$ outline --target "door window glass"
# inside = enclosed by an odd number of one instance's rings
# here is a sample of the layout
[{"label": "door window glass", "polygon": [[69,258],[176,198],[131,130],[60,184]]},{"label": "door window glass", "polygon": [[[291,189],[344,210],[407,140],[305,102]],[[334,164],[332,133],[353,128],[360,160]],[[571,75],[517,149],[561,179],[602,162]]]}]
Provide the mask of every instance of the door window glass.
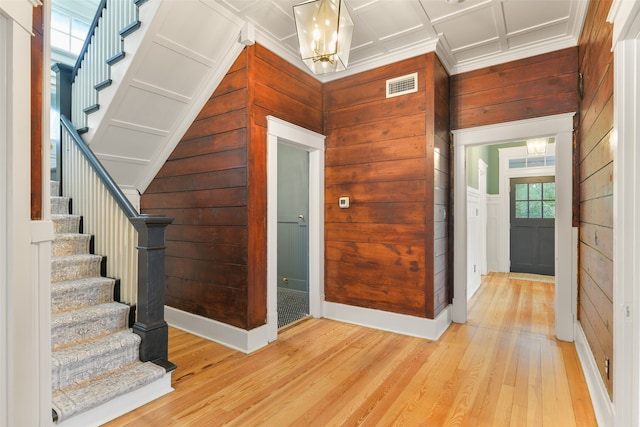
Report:
[{"label": "door window glass", "polygon": [[515,218],[541,218],[550,219],[555,218],[555,182],[536,182],[532,183],[515,184]]}]

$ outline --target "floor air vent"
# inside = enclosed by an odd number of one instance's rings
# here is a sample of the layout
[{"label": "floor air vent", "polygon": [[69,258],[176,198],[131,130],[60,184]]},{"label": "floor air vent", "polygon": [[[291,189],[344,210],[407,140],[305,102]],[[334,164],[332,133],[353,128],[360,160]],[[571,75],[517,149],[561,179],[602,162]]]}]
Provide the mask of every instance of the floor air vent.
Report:
[{"label": "floor air vent", "polygon": [[414,73],[408,75],[387,80],[386,89],[386,98],[417,92],[418,88],[418,80],[417,82],[418,73]]}]

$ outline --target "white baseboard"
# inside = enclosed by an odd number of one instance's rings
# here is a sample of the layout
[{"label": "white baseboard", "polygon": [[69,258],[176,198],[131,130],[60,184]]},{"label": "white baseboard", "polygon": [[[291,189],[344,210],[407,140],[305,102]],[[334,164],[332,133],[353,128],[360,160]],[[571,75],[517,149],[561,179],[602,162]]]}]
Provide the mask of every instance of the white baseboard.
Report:
[{"label": "white baseboard", "polygon": [[248,354],[268,344],[268,331],[267,324],[249,331],[201,316],[183,311],[169,306],[165,306],[165,319],[169,325],[201,337],[207,339]]},{"label": "white baseboard", "polygon": [[434,319],[429,319],[395,313],[329,302],[324,302],[324,317],[330,319],[372,328],[393,332],[405,335],[429,339],[436,341],[443,334],[451,323],[451,306],[447,306],[447,308]]},{"label": "white baseboard", "polygon": [[171,386],[171,382],[172,372],[168,372],[161,378],[143,387],[118,397],[102,405],[72,417],[55,425],[59,427],[87,427],[100,426],[171,392],[174,390]]},{"label": "white baseboard", "polygon": [[581,322],[575,321],[575,343],[576,349],[588,387],[597,421],[600,427],[608,427],[614,425],[614,409],[613,404],[610,399],[605,385],[597,368],[596,362],[590,349],[585,335],[580,323]]}]

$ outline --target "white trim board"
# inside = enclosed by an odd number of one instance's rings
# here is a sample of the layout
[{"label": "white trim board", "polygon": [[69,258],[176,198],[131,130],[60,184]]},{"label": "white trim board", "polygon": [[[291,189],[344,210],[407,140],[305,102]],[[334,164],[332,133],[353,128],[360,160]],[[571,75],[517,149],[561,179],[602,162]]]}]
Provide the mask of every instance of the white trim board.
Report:
[{"label": "white trim board", "polygon": [[292,124],[272,116],[267,116],[268,127],[267,144],[267,294],[267,323],[269,342],[277,340],[277,221],[278,181],[277,177],[278,161],[278,144],[285,144],[309,152],[309,274],[309,302],[310,314],[317,318],[323,316],[324,286],[324,162],[325,136]]},{"label": "white trim board", "polygon": [[555,238],[556,272],[555,302],[556,314],[556,336],[563,341],[573,341],[574,329],[573,324],[577,307],[577,285],[571,274],[572,260],[577,258],[577,247],[572,247],[572,141],[574,113],[563,114],[466,129],[454,130],[454,228],[456,232],[454,236],[454,294],[452,310],[452,318],[454,322],[465,323],[467,319],[467,233],[466,220],[467,216],[466,195],[466,147],[476,145],[488,145],[539,137],[555,137],[556,145],[556,190],[557,194]]},{"label": "white trim board", "polygon": [[100,406],[74,416],[57,424],[51,424],[59,427],[96,427],[102,425],[167,394],[174,390],[171,386],[171,381],[172,373],[168,372],[155,381],[145,386],[111,400]]},{"label": "white trim board", "polygon": [[[498,228],[498,264],[499,272],[510,272],[510,226],[510,181],[511,178],[516,178],[546,176],[555,176],[555,166],[520,168],[509,168],[509,160],[519,158],[523,158],[527,157],[527,150],[526,146],[499,148],[499,200],[498,223],[504,225]],[[548,145],[549,155],[555,155],[555,143]]]},{"label": "white trim board", "polygon": [[614,408],[600,375],[597,365],[590,348],[580,322],[575,321],[575,345],[579,360],[586,380],[598,425],[602,427],[614,425]]},{"label": "white trim board", "polygon": [[264,325],[249,331],[195,314],[186,312],[169,306],[165,306],[164,314],[166,322],[171,326],[177,328],[206,339],[248,354],[268,344],[267,326]]},{"label": "white trim board", "polygon": [[330,302],[325,302],[324,305],[325,318],[405,335],[437,341],[440,337],[447,329],[451,323],[451,305],[447,306],[435,319],[422,318],[408,315]]},{"label": "white trim board", "polygon": [[640,131],[637,122],[640,107],[640,0],[614,0],[607,20],[614,23],[613,41],[614,63],[614,130],[611,143],[614,161],[613,194],[613,352],[614,403],[615,426],[640,425],[640,420],[640,294],[637,289],[640,278],[640,265],[637,261],[640,253],[640,211],[639,184],[640,151],[639,147]]}]

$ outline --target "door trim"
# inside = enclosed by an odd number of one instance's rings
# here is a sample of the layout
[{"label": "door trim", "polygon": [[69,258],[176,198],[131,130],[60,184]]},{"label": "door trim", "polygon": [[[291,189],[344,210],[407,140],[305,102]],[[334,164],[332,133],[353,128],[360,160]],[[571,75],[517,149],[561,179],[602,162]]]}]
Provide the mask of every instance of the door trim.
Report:
[{"label": "door trim", "polygon": [[325,136],[271,116],[267,116],[267,303],[267,326],[268,342],[277,340],[277,201],[278,191],[277,178],[278,152],[277,148],[279,143],[286,144],[309,152],[309,217],[308,221],[309,233],[309,305],[310,315],[314,317],[323,317],[324,285],[324,162]]},{"label": "door trim", "polygon": [[555,231],[556,243],[556,284],[555,291],[556,335],[559,340],[574,341],[574,325],[577,302],[576,276],[572,270],[573,260],[577,258],[577,246],[574,242],[572,226],[572,156],[573,122],[574,113],[563,114],[453,131],[454,139],[454,254],[454,294],[452,310],[452,321],[465,324],[467,319],[466,283],[467,279],[466,178],[466,146],[494,144],[537,137],[554,136],[556,141],[556,186],[557,198]]},{"label": "door trim", "polygon": [[[511,178],[533,177],[544,176],[555,176],[555,167],[551,166],[524,168],[516,169],[509,168],[509,160],[516,158],[526,157],[526,146],[517,147],[503,148],[499,149],[499,185],[498,189],[499,193],[499,224],[510,224],[510,196],[509,187]],[[500,227],[498,230],[498,265],[501,272],[510,272],[510,227]],[[556,155],[556,142],[548,146],[549,154]]]}]

